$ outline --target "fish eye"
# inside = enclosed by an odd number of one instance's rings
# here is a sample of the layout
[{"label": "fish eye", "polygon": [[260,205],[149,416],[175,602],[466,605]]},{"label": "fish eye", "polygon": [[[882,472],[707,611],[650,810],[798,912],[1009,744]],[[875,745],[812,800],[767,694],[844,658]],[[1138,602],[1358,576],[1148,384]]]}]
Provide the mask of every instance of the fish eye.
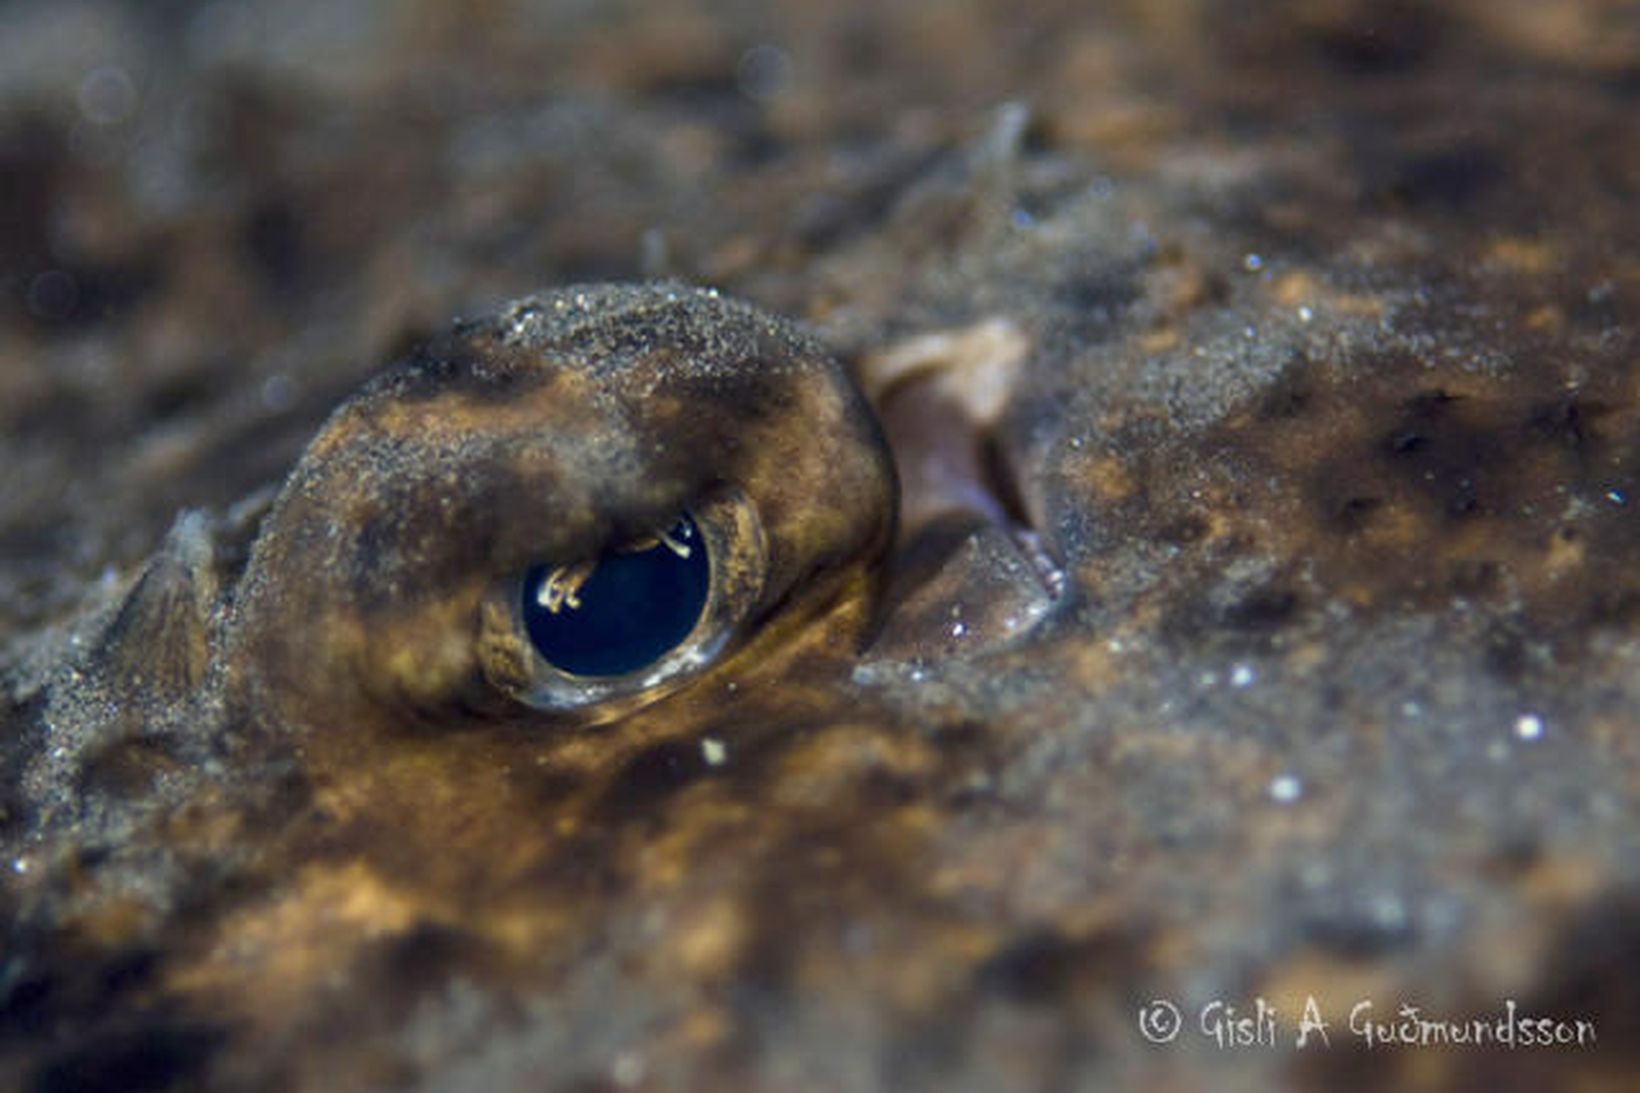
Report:
[{"label": "fish eye", "polygon": [[712,663],[746,622],[763,591],[768,549],[753,503],[739,490],[726,488],[680,514],[662,530],[606,548],[590,559],[541,561],[491,592],[482,613],[479,656],[490,683],[529,707],[590,721],[606,720],[669,691]]},{"label": "fish eye", "polygon": [[545,663],[572,676],[596,677],[617,676],[648,668],[683,641],[694,629],[705,606],[711,582],[710,552],[693,519],[686,512],[670,529],[589,562],[531,568],[521,584],[520,616],[532,647]]}]

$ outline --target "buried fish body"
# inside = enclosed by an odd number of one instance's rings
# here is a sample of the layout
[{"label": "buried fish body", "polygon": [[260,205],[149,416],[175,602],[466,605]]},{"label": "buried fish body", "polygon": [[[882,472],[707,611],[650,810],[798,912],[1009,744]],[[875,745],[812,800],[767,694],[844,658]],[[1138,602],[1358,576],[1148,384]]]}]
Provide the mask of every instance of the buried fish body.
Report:
[{"label": "buried fish body", "polygon": [[[1536,463],[1483,460],[1485,437],[1537,420],[1533,396],[1341,390],[1320,371],[1282,367],[1225,416],[1179,433],[1176,458],[1159,459],[1131,420],[1093,447],[1087,394],[1044,396],[1069,366],[1040,327],[997,316],[888,343],[854,362],[871,404],[821,343],[791,323],[707,290],[667,284],[568,288],[527,297],[425,344],[338,406],[275,494],[226,515],[186,512],[119,601],[81,621],[73,648],[14,709],[9,841],[18,910],[13,1002],[97,1035],[45,1060],[40,1076],[118,1055],[126,1015],[100,1016],[108,990],[146,1019],[135,1035],[174,1045],[179,1073],[209,1066],[303,1087],[390,1084],[416,1052],[508,1085],[513,1050],[561,1075],[632,1052],[684,1068],[687,1082],[768,1084],[761,1069],[790,1050],[806,1060],[835,1006],[867,1006],[893,1045],[929,1020],[1047,1001],[1083,1035],[1102,1021],[1097,982],[1166,975],[1169,947],[1197,935],[1107,902],[1133,883],[1165,903],[1178,874],[1142,864],[1163,850],[1203,872],[1225,851],[1225,829],[1303,847],[1345,836],[1289,830],[1281,818],[1336,767],[1287,768],[1306,732],[1346,750],[1385,716],[1377,680],[1428,641],[1416,621],[1463,630],[1466,616],[1422,615],[1424,564],[1398,563],[1413,532],[1477,603],[1496,595],[1459,563],[1475,551],[1471,520],[1490,520],[1525,609],[1549,620],[1595,572],[1578,560],[1536,555],[1532,515],[1453,514],[1442,488],[1521,498],[1594,488],[1623,467],[1604,438],[1571,453],[1547,441]],[[1324,944],[1413,953],[1390,919],[1355,920],[1345,880],[1322,883],[1291,909]],[[1342,518],[1329,499],[1293,520],[1294,490],[1348,451],[1339,484],[1381,499]],[[1608,511],[1582,515],[1586,556],[1621,548]],[[1476,650],[1458,640],[1429,655],[1430,670],[1461,679]],[[1137,813],[1193,784],[1226,791],[1156,819]],[[1339,644],[1346,611],[1380,616],[1371,642]],[[1404,870],[1368,828],[1366,877]],[[1225,812],[1248,781],[1270,787],[1261,810]],[[612,1025],[584,1026],[612,989],[625,999]],[[438,1039],[465,1020],[490,1030],[455,1048]],[[751,1028],[782,1046],[746,1057]],[[1128,528],[1125,542],[1086,522],[1096,516]],[[1256,917],[1265,888],[1254,884],[1239,904]],[[1085,371],[1086,393],[1123,380]],[[1390,716],[1423,717],[1409,698]]]},{"label": "buried fish body", "polygon": [[[856,362],[871,404],[820,342],[790,323],[707,290],[664,284],[567,288],[527,297],[425,344],[336,408],[275,494],[234,515],[186,512],[120,601],[83,623],[81,644],[28,700],[16,810],[32,823],[13,860],[34,934],[13,961],[21,982],[50,982],[69,1023],[135,953],[147,954],[139,988],[161,1008],[140,1034],[175,1046],[182,1072],[213,1060],[305,1087],[382,1083],[461,1010],[494,1029],[453,1058],[509,1085],[507,1052],[560,1056],[555,1022],[569,1021],[592,1058],[676,1059],[695,1082],[748,1080],[737,1045],[766,1005],[785,1015],[773,1035],[800,1052],[833,999],[874,1006],[893,1035],[954,1007],[1064,1001],[1064,1019],[1093,1026],[1083,975],[1156,976],[1166,939],[1127,915],[1079,920],[1154,837],[1205,863],[1223,844],[1201,827],[1158,836],[1108,810],[1129,770],[1154,794],[1172,777],[1237,777],[1280,760],[1261,745],[1202,726],[1171,747],[1157,730],[1183,695],[1238,705],[1248,734],[1285,700],[1265,676],[1348,678],[1416,637],[1340,653],[1234,544],[1266,516],[1223,508],[1186,534],[1201,489],[1246,488],[1244,477],[1201,478],[1190,460],[1152,468],[1072,439],[1021,479],[1039,419],[1011,419],[1037,342],[1007,318],[913,336]],[[1201,440],[1292,477],[1339,441],[1337,430],[1297,423],[1285,386],[1301,381],[1303,412],[1351,423],[1361,410],[1314,378],[1285,375]],[[1128,509],[1141,481],[1149,495],[1134,550],[1201,539],[1227,566],[1200,591],[1124,587],[1121,568],[1057,525],[1082,490],[1109,514]],[[1050,785],[1081,791],[1107,828],[1078,828],[1076,886],[1023,888],[1000,910],[970,902],[1011,878],[1044,877],[1036,840],[1059,838],[1028,799]],[[1508,402],[1466,408],[1451,396],[1382,408],[1420,437],[1510,414]],[[581,1028],[613,974],[641,985],[614,1026]],[[1416,497],[1396,494],[1394,447],[1381,474],[1388,506],[1425,521]],[[1268,784],[1277,806],[1302,800],[1307,779],[1277,771]],[[1389,571],[1355,601],[1406,594]],[[1131,722],[1127,758],[1096,743]],[[1173,627],[1220,628],[1193,652]],[[1052,913],[1072,925],[1020,929],[1019,920]],[[1392,548],[1351,532],[1355,558]],[[1085,720],[1096,693],[1115,726]],[[77,1045],[46,1068],[83,1065]],[[1525,471],[1509,489],[1544,488]]]},{"label": "buried fish body", "polygon": [[[1520,67],[1505,54],[1543,37],[1506,4],[1398,11],[1388,39],[1371,4],[1294,12],[1184,5],[1129,72],[1103,25],[1047,66],[1048,38],[976,32],[1046,80],[1038,116],[1014,104],[973,148],[912,110],[881,146],[848,104],[805,99],[806,75],[733,141],[684,125],[648,96],[553,105],[506,96],[482,126],[463,96],[430,102],[420,48],[400,51],[406,81],[356,147],[254,93],[224,98],[245,164],[245,217],[132,236],[63,165],[64,225],[115,252],[65,305],[59,273],[32,287],[27,367],[0,380],[42,418],[0,438],[20,469],[55,442],[73,479],[75,423],[147,414],[77,501],[55,509],[33,476],[7,477],[4,544],[42,554],[65,594],[17,611],[0,671],[0,1087],[958,1089],[1103,1087],[1160,1069],[1185,1085],[1359,1085],[1358,1055],[1173,1051],[1143,1039],[1137,1001],[1310,997],[1335,1028],[1366,990],[1382,1011],[1434,991],[1450,1014],[1521,1010],[1598,1025],[1587,1085],[1625,1065],[1640,837],[1640,552],[1640,308],[1628,50],[1592,79],[1557,53]],[[543,277],[630,275],[634,223],[676,231],[678,265],[809,326],[676,283],[542,292],[425,341],[464,300],[495,300]],[[1373,1056],[1374,1082],[1462,1086],[1491,1061],[1438,1051]],[[159,359],[152,388],[96,385],[97,349]],[[905,71],[968,52],[884,28],[846,65],[911,42]],[[686,105],[750,124],[690,58],[675,71]],[[31,511],[78,519],[93,570],[77,575]],[[156,294],[124,320],[93,321],[119,273]],[[97,554],[95,529],[131,518],[138,547]],[[1470,94],[1497,70],[1530,78],[1534,94]],[[206,363],[169,372],[178,317]],[[418,189],[395,201],[380,166],[408,161]],[[317,144],[338,172],[302,190]],[[1160,72],[1188,73],[1176,100],[1156,100]],[[942,20],[984,20],[985,5],[939,5]],[[1334,124],[1365,141],[1294,140]],[[357,392],[358,369],[402,357]],[[408,117],[447,138],[405,140]],[[243,332],[238,309],[276,298]]]}]

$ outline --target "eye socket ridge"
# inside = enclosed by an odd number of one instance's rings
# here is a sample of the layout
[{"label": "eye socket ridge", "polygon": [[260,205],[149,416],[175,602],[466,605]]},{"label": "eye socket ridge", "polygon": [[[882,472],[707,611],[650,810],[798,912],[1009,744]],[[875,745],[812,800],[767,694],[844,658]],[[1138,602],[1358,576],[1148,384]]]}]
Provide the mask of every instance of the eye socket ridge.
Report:
[{"label": "eye socket ridge", "polygon": [[739,489],[725,488],[685,509],[670,527],[606,551],[593,560],[544,560],[496,584],[482,606],[479,642],[479,661],[489,683],[528,707],[583,721],[602,722],[661,697],[715,661],[753,613],[762,594],[768,563],[765,536],[753,504]]}]

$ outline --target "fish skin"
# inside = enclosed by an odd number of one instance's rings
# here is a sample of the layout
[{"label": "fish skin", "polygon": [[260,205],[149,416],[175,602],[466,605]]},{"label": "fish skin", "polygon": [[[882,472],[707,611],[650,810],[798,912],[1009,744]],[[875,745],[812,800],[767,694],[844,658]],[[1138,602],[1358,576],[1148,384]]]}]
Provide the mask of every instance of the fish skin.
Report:
[{"label": "fish skin", "polygon": [[[146,71],[127,16],[95,5],[155,104],[167,87],[203,91],[227,119],[200,158],[161,139],[88,147],[80,78],[39,28],[31,79],[73,78],[5,147],[22,217],[1,227],[27,281],[7,312],[5,537],[0,889],[0,1085],[51,1090],[130,1079],[231,1088],[1055,1088],[1168,1080],[1203,1086],[1502,1085],[1497,1057],[1455,1045],[1401,1052],[1214,1050],[1190,1023],[1173,1049],[1142,1038],[1139,1003],[1270,999],[1286,1033],[1309,995],[1338,1030],[1357,999],[1459,1016],[1522,1008],[1599,1025],[1593,1049],[1509,1055],[1522,1084],[1616,1084],[1632,1067],[1636,750],[1637,388],[1632,35],[1600,5],[1145,5],[1145,13],[879,5],[854,10],[849,33],[792,35],[797,77],[765,113],[713,97],[746,37],[727,14],[682,29],[662,5],[614,29],[566,8],[541,36],[463,6],[464,35],[434,33],[297,70],[279,36],[237,47],[253,87],[212,66],[212,28]],[[998,417],[959,423],[1007,523],[899,546],[887,564],[773,613],[695,684],[599,727],[496,715],[398,720],[365,697],[344,714],[226,670],[266,671],[228,601],[252,568],[272,495],[330,414],[383,365],[534,286],[637,274],[640,235],[657,225],[676,272],[796,319],[862,380],[876,357],[936,369],[995,328],[1025,347]],[[1019,640],[954,647],[948,623],[965,596],[1041,614]],[[172,213],[143,186],[178,164],[208,200]],[[425,94],[429,75],[477,66],[482,103]],[[35,278],[74,258],[78,304]],[[1021,570],[1021,531],[1037,535],[1051,570]],[[658,64],[687,92],[679,107],[651,85]],[[1049,21],[1047,42],[1016,31],[1025,10]],[[727,129],[679,125],[710,106]],[[80,252],[33,230],[56,223]]]}]

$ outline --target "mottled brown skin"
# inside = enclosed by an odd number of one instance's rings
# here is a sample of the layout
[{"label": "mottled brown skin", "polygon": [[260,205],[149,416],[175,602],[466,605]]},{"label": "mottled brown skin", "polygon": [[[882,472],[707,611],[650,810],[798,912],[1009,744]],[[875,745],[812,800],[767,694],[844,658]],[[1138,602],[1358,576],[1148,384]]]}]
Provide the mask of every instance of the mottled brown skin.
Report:
[{"label": "mottled brown skin", "polygon": [[[1640,916],[1640,219],[1632,6],[1593,0],[1207,0],[706,4],[117,4],[0,5],[6,53],[0,398],[3,660],[0,664],[0,1087],[55,1093],[69,1088],[714,1090],[1453,1089],[1628,1088],[1640,1060]],[[406,629],[337,575],[255,543],[277,490],[325,418],[378,368],[533,285],[644,277],[665,269],[802,320],[869,389],[874,365],[902,365],[899,409],[951,401],[974,433],[883,414],[897,460],[936,459],[901,484],[913,515],[968,494],[944,472],[983,477],[1005,517],[1040,536],[1044,567],[1009,526],[946,510],[873,566],[799,583],[714,664],[658,701],[597,724],[522,709],[470,673],[471,616]],[[1359,997],[1458,1017],[1521,1008],[1599,1023],[1599,1044],[1579,1051],[1352,1050],[1337,1033]],[[1333,1024],[1331,1050],[1216,1049],[1188,1025],[1205,999],[1275,1004],[1287,1030],[1309,994]],[[116,51],[141,100],[127,121],[96,121],[82,44],[84,21],[137,35]],[[346,669],[322,671],[256,612],[325,641],[366,616],[438,672],[401,672],[354,628]],[[490,547],[442,542],[433,522],[375,527],[430,546],[422,606],[472,600],[461,574]],[[333,435],[369,463],[362,405],[409,424],[415,402],[383,380]],[[1163,1048],[1140,1036],[1137,1006],[1160,996],[1187,1010],[1185,1035]],[[1018,368],[994,417],[958,382],[1012,356]],[[433,370],[421,391],[473,426],[478,404]],[[340,566],[354,542],[319,523],[310,544]],[[361,483],[306,464],[327,498],[359,497]],[[74,278],[72,305],[30,287],[45,271]],[[335,588],[304,615],[280,599],[313,583]],[[277,560],[278,578],[241,614],[239,595]],[[283,24],[293,10],[339,12],[341,24]]]}]

